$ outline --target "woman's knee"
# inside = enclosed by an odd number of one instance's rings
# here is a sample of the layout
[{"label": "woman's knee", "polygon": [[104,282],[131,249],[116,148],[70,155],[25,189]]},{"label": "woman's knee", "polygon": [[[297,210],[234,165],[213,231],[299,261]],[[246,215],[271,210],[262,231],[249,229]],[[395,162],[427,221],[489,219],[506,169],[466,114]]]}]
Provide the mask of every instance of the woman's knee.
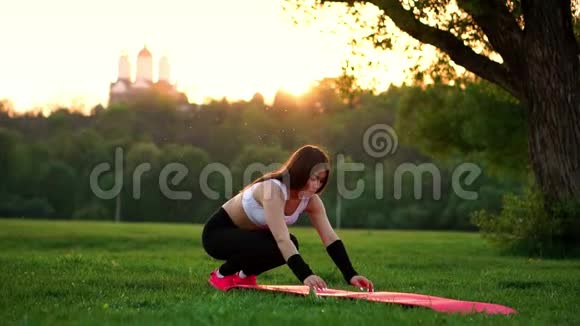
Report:
[{"label": "woman's knee", "polygon": [[204,228],[202,235],[202,246],[207,254],[213,258],[222,260],[226,258],[223,252],[223,246],[217,238],[215,232],[210,232]]},{"label": "woman's knee", "polygon": [[291,234],[290,233],[290,238],[291,240],[294,244],[297,250],[299,249],[299,244],[298,240],[295,235]]}]

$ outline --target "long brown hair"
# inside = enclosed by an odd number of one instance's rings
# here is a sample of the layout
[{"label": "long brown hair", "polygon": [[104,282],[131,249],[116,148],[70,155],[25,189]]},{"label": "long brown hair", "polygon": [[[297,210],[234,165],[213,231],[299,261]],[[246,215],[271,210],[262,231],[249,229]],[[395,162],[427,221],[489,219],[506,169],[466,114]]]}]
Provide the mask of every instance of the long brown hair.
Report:
[{"label": "long brown hair", "polygon": [[285,163],[278,169],[272,172],[267,173],[255,180],[243,189],[242,191],[256,183],[271,179],[276,179],[285,184],[288,189],[298,190],[303,188],[307,183],[312,173],[315,172],[315,168],[323,168],[327,173],[316,193],[320,193],[325,187],[330,176],[330,160],[328,155],[324,150],[317,146],[313,145],[305,145],[295,151]]}]

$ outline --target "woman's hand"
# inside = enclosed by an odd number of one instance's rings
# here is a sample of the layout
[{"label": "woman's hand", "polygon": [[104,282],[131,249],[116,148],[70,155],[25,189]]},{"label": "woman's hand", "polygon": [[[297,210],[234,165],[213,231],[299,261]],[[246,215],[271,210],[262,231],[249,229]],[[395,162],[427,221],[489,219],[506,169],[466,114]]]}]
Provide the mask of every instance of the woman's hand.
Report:
[{"label": "woman's hand", "polygon": [[317,290],[323,290],[327,288],[327,286],[324,280],[318,276],[313,274],[304,279],[304,285],[306,285]]},{"label": "woman's hand", "polygon": [[355,286],[361,290],[365,289],[370,292],[374,292],[374,287],[372,282],[365,277],[361,275],[356,275],[351,278],[350,283]]}]

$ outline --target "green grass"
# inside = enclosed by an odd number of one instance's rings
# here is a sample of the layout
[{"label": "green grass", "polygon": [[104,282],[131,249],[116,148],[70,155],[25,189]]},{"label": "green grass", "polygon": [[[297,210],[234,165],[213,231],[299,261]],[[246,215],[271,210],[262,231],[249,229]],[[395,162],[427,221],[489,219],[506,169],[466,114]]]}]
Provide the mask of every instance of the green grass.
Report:
[{"label": "green grass", "polygon": [[[526,324],[580,324],[580,260],[533,260],[499,255],[476,234],[447,232],[420,232],[339,230],[357,270],[375,282],[376,291],[414,292],[467,300],[498,303],[515,308],[520,313],[514,316],[450,315],[419,308],[405,308],[394,305],[328,298],[324,299],[241,290],[224,293],[216,291],[207,284],[208,273],[220,263],[206,255],[200,243],[201,225],[141,224],[119,224],[92,222],[66,222],[11,220],[0,220],[0,325],[90,324],[225,324],[246,325],[295,324],[374,325],[431,323],[436,324],[493,323]],[[348,289],[322,246],[313,228],[290,228],[299,239],[302,253],[315,272],[325,279],[330,287]],[[288,267],[282,266],[259,277],[259,282],[266,284],[298,284]]]}]

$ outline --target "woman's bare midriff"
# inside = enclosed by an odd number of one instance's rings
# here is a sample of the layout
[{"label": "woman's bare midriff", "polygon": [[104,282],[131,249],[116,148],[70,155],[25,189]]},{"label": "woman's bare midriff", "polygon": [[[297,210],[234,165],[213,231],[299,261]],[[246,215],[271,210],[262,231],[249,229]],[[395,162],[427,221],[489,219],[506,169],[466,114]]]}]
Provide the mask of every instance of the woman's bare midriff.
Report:
[{"label": "woman's bare midriff", "polygon": [[247,216],[242,206],[242,193],[238,193],[238,194],[226,202],[222,206],[231,218],[235,225],[242,229],[256,230],[260,228],[252,222]]},{"label": "woman's bare midriff", "polygon": [[[222,206],[231,218],[235,225],[242,229],[253,230],[257,230],[261,228],[252,222],[247,216],[247,215],[243,209],[242,202],[242,193],[238,193],[237,195],[233,197],[225,203]],[[285,204],[284,210],[286,215],[288,215],[295,211],[299,204],[299,200],[288,200]]]}]

